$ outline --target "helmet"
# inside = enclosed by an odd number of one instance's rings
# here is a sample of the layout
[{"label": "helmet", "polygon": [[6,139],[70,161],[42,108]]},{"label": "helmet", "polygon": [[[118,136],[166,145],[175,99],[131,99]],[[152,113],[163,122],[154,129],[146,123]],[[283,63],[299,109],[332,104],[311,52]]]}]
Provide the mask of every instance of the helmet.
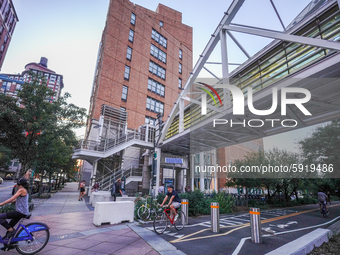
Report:
[{"label": "helmet", "polygon": [[174,186],[171,184],[167,186],[167,188],[171,188],[174,189]]},{"label": "helmet", "polygon": [[19,185],[24,186],[24,187],[28,185],[28,183],[26,179],[25,178],[21,178],[17,181],[17,185]]}]

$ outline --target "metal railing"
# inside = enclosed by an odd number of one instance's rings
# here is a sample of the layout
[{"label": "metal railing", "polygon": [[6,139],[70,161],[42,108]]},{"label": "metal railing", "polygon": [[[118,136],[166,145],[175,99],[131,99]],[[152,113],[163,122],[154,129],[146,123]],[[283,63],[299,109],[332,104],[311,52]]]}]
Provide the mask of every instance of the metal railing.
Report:
[{"label": "metal railing", "polygon": [[84,139],[80,140],[78,144],[74,149],[75,151],[80,150],[88,150],[101,152],[105,152],[133,140],[142,141],[146,142],[147,143],[153,143],[154,137],[153,132],[154,134],[154,128],[152,127],[145,127],[145,129],[141,129],[141,131],[128,131],[128,133],[119,137],[106,139],[103,139],[99,141],[89,140]]},{"label": "metal railing", "polygon": [[99,189],[102,190],[106,191],[110,191],[113,185],[116,180],[123,177],[124,176],[127,180],[129,177],[138,176],[138,177],[142,176],[142,169],[131,165],[128,168],[120,169],[117,170],[113,173],[108,174],[97,179],[96,180],[99,184]]}]

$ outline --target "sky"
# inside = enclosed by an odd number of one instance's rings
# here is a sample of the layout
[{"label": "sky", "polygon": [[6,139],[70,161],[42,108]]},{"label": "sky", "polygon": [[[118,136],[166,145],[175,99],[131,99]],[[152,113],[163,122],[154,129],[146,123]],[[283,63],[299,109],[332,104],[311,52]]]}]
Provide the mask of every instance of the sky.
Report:
[{"label": "sky", "polygon": [[[105,24],[109,0],[60,0],[56,1],[48,0],[12,0],[19,18],[1,72],[6,73],[21,73],[28,62],[39,62],[42,56],[48,58],[48,67],[57,73],[63,75],[65,87],[62,92],[68,92],[73,96],[69,101],[81,107],[88,109],[99,44]],[[193,27],[193,55],[194,65],[223,16],[232,2],[231,0],[214,0],[210,1],[202,0],[134,0],[133,3],[140,5],[151,10],[156,10],[158,2],[182,12],[183,23]],[[246,0],[233,22],[241,24],[261,27],[278,30],[282,29],[269,0]],[[307,136],[314,127],[265,138],[265,149],[275,147],[296,151],[296,142]],[[286,27],[311,0],[273,0],[276,6]],[[271,40],[242,34],[234,33],[235,37],[239,40],[250,55],[256,53]],[[247,59],[235,45],[232,41],[227,40],[229,62],[241,63]],[[209,60],[220,62],[219,44]],[[75,130],[78,136],[83,135],[86,129]],[[210,68],[217,74],[221,74],[217,66]],[[199,76],[206,77],[212,77],[203,71]]]}]

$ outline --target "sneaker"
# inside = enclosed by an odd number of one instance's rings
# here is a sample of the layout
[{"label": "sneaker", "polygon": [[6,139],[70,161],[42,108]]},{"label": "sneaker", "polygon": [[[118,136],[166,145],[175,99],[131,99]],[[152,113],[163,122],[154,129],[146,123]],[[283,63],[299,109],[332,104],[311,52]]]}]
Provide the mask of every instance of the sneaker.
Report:
[{"label": "sneaker", "polygon": [[5,237],[4,235],[3,239],[8,239],[12,237],[14,237],[14,236],[16,232],[17,231],[13,230],[11,231],[7,231]]},{"label": "sneaker", "polygon": [[174,219],[175,223],[178,219],[178,214],[177,214]]}]

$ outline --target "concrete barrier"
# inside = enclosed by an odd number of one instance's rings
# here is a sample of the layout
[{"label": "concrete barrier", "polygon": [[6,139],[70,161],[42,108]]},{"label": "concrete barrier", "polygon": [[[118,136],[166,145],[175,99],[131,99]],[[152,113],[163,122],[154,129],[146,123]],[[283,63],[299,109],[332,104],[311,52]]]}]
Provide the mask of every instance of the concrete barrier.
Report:
[{"label": "concrete barrier", "polygon": [[117,224],[118,224],[124,221],[133,222],[134,218],[134,203],[130,201],[117,201],[115,202],[97,202],[95,208],[93,220],[93,224],[97,226],[99,226],[104,223]]},{"label": "concrete barrier", "polygon": [[117,197],[116,199],[117,203],[119,201],[129,201],[134,202],[136,198],[134,197],[129,197],[124,195],[123,197]]},{"label": "concrete barrier", "polygon": [[97,202],[108,202],[113,201],[113,198],[109,192],[105,191],[100,191],[96,192],[92,192],[90,196],[90,201],[89,201],[93,208],[94,207],[95,207]]}]

